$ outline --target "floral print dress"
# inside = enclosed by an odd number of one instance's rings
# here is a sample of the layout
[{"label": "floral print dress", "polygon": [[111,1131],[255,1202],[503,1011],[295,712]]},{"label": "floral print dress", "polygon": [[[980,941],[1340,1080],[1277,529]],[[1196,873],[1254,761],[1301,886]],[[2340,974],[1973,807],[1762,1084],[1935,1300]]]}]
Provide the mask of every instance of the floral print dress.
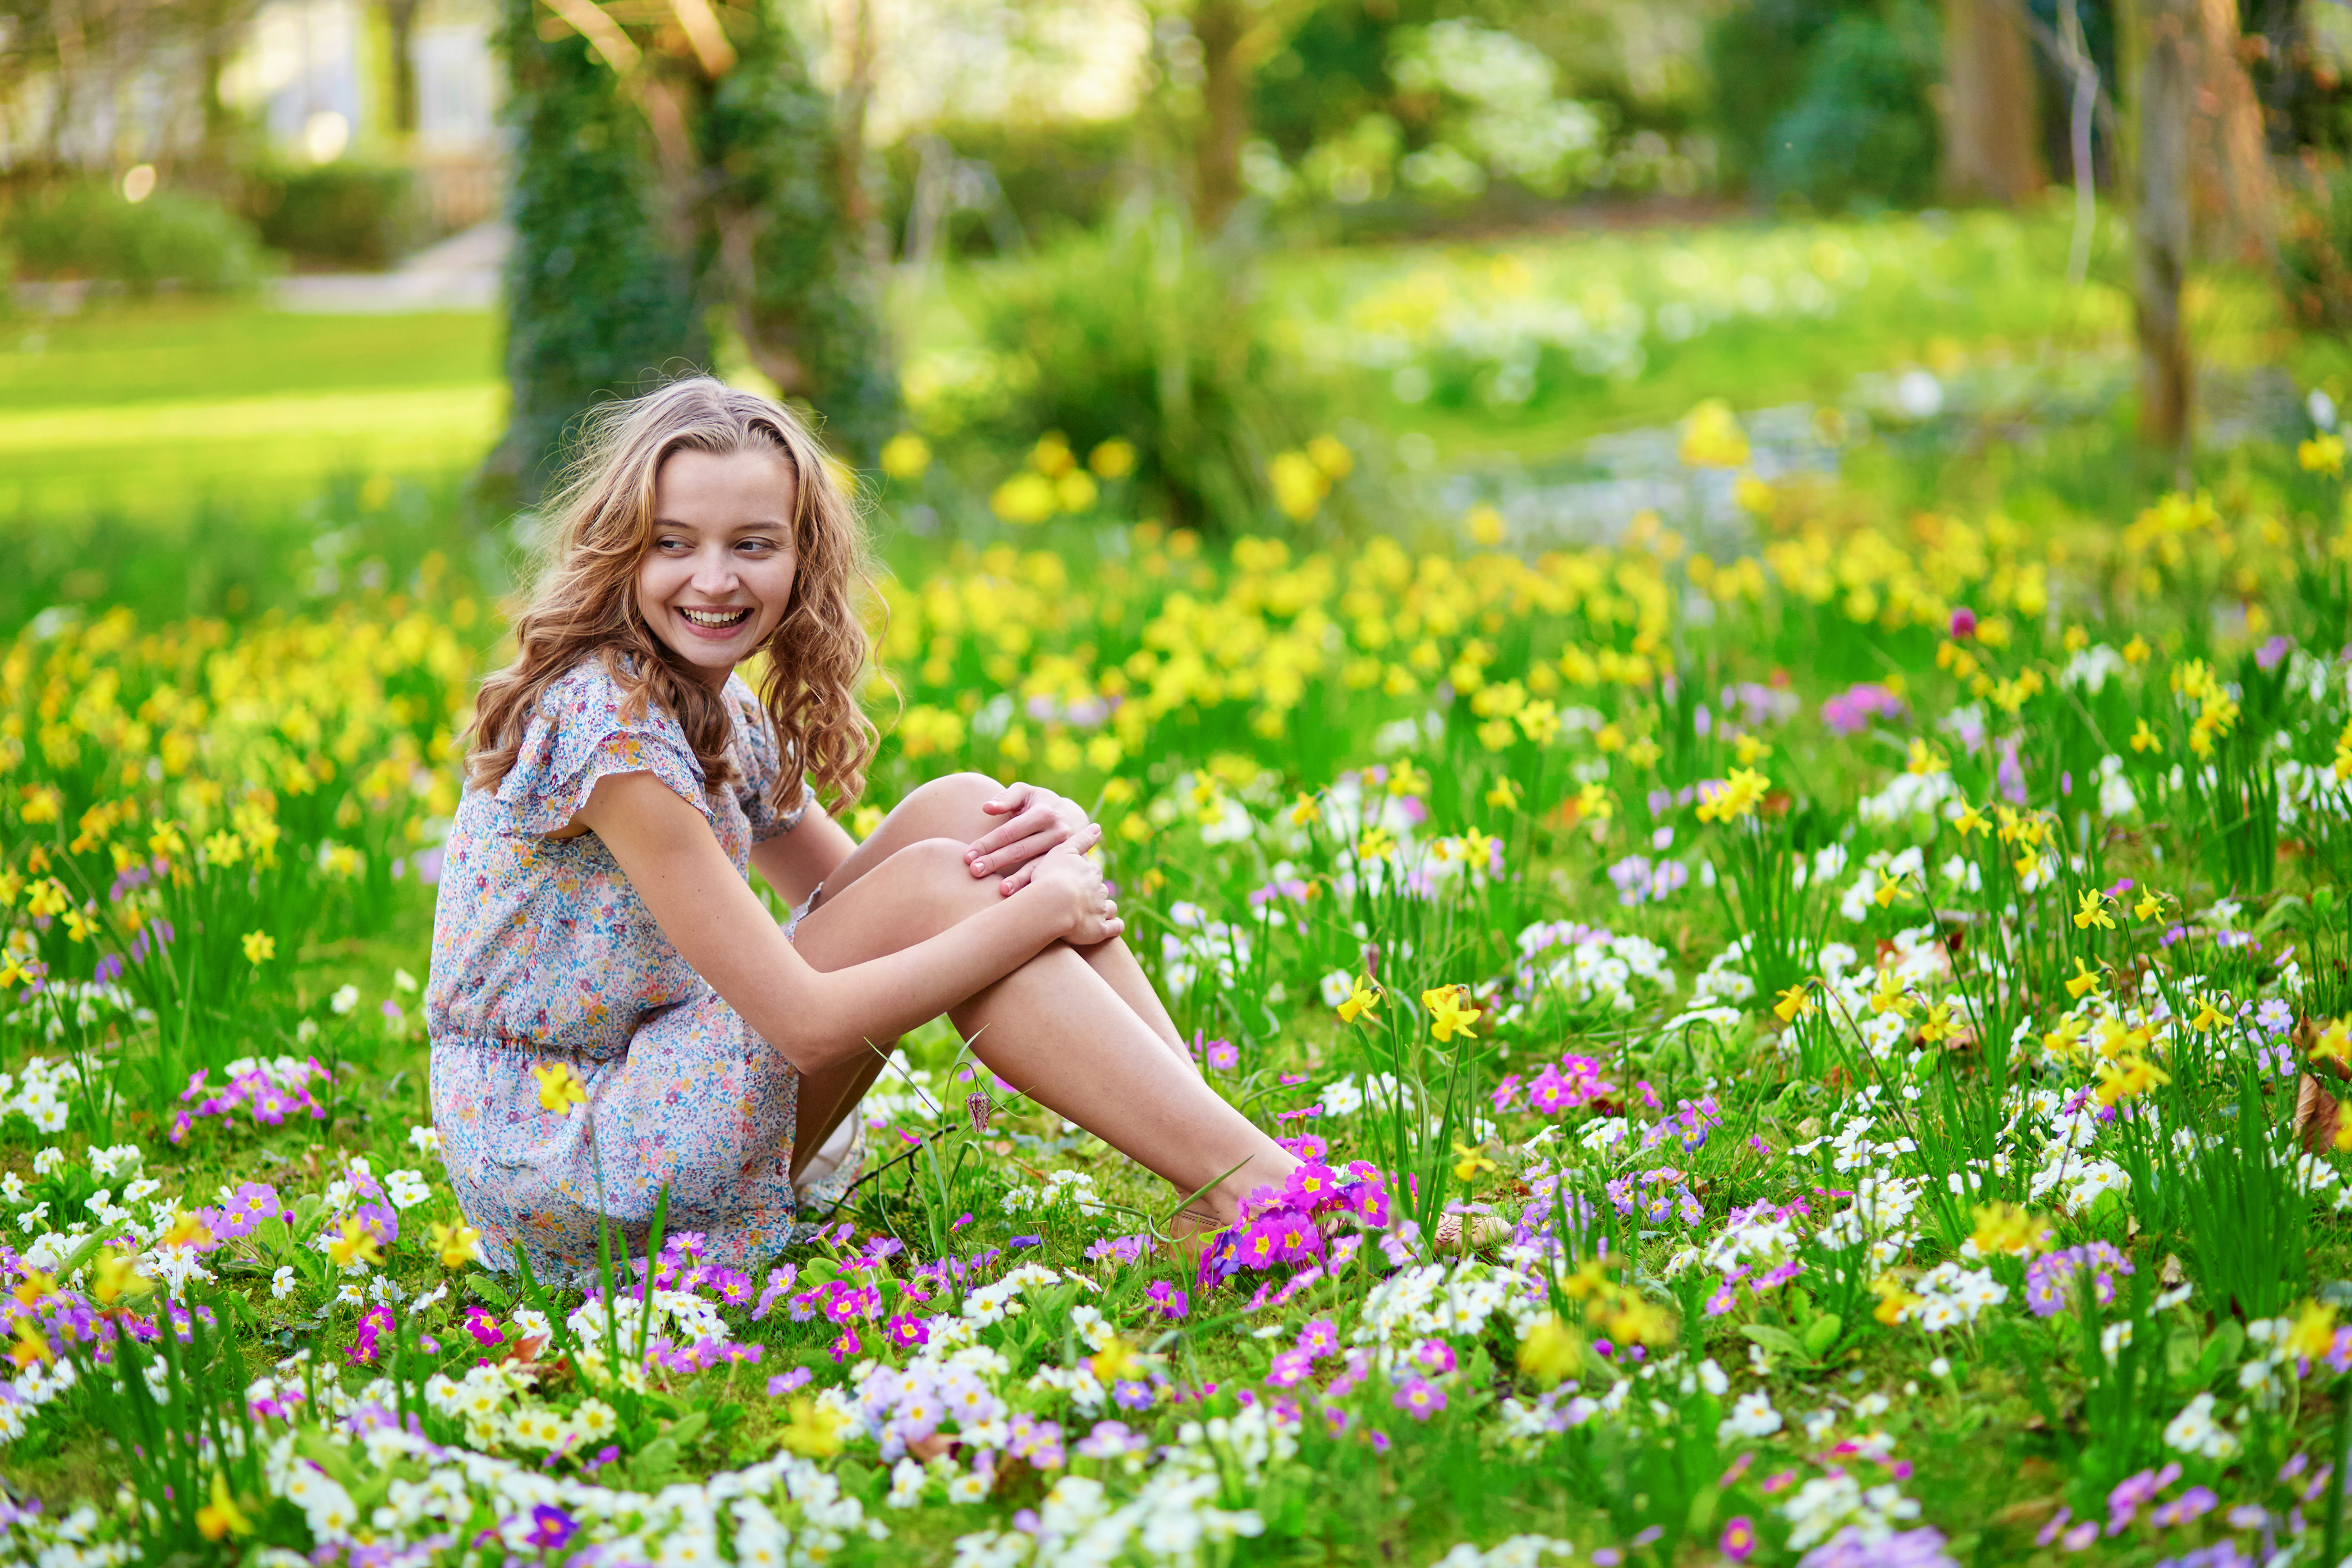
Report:
[{"label": "floral print dress", "polygon": [[[789,1175],[799,1074],[684,961],[595,834],[555,839],[605,774],[648,771],[705,815],[723,848],[748,880],[751,847],[796,826],[810,802],[779,814],[768,803],[782,758],[766,713],[740,677],[728,679],[738,780],[712,795],[677,722],[656,704],[625,720],[624,693],[600,657],[591,656],[543,690],[511,772],[495,790],[467,789],[456,814],[439,887],[426,1005],[433,1112],[453,1189],[492,1267],[509,1267],[520,1241],[536,1274],[573,1279],[594,1268],[597,1219],[611,1217],[640,1257],[660,1192],[668,1187],[667,1233],[700,1233],[699,1257],[746,1268],[804,1236],[803,1204],[822,1213],[854,1182],[864,1151],[856,1114],[795,1190]],[[587,1103],[555,1113],[541,1109],[531,1067],[569,1064],[585,1083]]]}]

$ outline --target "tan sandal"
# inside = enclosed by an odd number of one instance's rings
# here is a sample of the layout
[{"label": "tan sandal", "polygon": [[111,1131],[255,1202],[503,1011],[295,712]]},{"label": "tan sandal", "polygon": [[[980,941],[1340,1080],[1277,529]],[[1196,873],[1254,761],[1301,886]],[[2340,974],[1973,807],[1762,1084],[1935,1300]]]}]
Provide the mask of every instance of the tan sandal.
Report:
[{"label": "tan sandal", "polygon": [[1434,1247],[1439,1253],[1454,1252],[1466,1256],[1472,1253],[1486,1251],[1509,1237],[1515,1228],[1497,1215],[1487,1214],[1449,1214],[1441,1218],[1433,1238]]}]

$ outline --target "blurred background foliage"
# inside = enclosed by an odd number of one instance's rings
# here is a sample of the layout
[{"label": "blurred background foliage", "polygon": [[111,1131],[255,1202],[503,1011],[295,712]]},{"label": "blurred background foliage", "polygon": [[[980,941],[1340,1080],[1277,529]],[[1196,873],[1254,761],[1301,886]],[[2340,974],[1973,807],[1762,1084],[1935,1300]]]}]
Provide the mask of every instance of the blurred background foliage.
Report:
[{"label": "blurred background foliage", "polygon": [[[31,560],[61,562],[13,589],[26,614],[119,573],[61,563],[109,526],[196,539],[215,516],[279,510],[298,563],[262,573],[286,593],[346,575],[341,508],[407,506],[433,550],[496,580],[582,407],[706,365],[800,402],[865,481],[902,547],[1145,517],[1215,531],[1454,528],[1471,501],[1525,493],[1529,540],[1622,528],[1641,439],[1711,396],[1749,409],[1805,401],[1848,438],[1769,459],[1918,468],[1912,491],[1997,459],[2000,422],[2106,450],[2118,505],[2215,461],[2247,429],[2294,437],[2305,391],[2343,396],[2336,337],[2352,309],[2345,16],[2312,0],[124,0],[101,7],[0,0],[0,238],[10,315],[0,347],[0,512]],[[185,575],[189,594],[226,594],[228,568]]]}]

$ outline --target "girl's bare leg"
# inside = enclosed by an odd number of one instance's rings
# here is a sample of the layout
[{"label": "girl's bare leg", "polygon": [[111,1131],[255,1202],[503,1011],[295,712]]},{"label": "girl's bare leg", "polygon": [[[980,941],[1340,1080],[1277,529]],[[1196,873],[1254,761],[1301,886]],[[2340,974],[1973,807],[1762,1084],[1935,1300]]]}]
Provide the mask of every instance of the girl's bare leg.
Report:
[{"label": "girl's bare leg", "polygon": [[[982,802],[993,798],[1002,786],[985,774],[963,772],[927,782],[909,793],[875,832],[826,879],[823,902],[827,903],[859,877],[910,845],[932,838],[957,838],[968,844],[1001,823],[980,810]],[[1166,1008],[1124,941],[1117,939],[1076,950],[1154,1034],[1191,1066],[1192,1059]]]},{"label": "girl's bare leg", "polygon": [[[1234,1219],[1242,1199],[1259,1185],[1281,1183],[1298,1161],[1209,1088],[1196,1070],[1142,1021],[1106,978],[1075,950],[1057,943],[950,1012],[981,1059],[999,1077],[1169,1181],[1184,1195],[1207,1188],[1194,1207],[1219,1225]],[[841,968],[917,942],[998,900],[994,878],[974,879],[961,858],[968,839],[935,838],[913,842],[864,872],[836,896],[832,890],[799,928],[794,945],[820,971]],[[872,1059],[803,1078],[793,1168],[798,1172],[873,1079],[893,1042],[879,1042]]]}]

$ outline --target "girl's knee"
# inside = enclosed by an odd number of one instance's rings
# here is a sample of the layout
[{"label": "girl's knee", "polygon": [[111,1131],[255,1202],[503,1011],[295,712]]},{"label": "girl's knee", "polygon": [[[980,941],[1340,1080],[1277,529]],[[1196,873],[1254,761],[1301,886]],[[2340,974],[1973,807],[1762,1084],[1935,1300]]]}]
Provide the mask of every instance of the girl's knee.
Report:
[{"label": "girl's knee", "polygon": [[920,887],[925,893],[982,908],[997,900],[998,876],[974,877],[965,858],[969,845],[961,840],[943,837],[920,839],[895,853],[887,864]]}]

